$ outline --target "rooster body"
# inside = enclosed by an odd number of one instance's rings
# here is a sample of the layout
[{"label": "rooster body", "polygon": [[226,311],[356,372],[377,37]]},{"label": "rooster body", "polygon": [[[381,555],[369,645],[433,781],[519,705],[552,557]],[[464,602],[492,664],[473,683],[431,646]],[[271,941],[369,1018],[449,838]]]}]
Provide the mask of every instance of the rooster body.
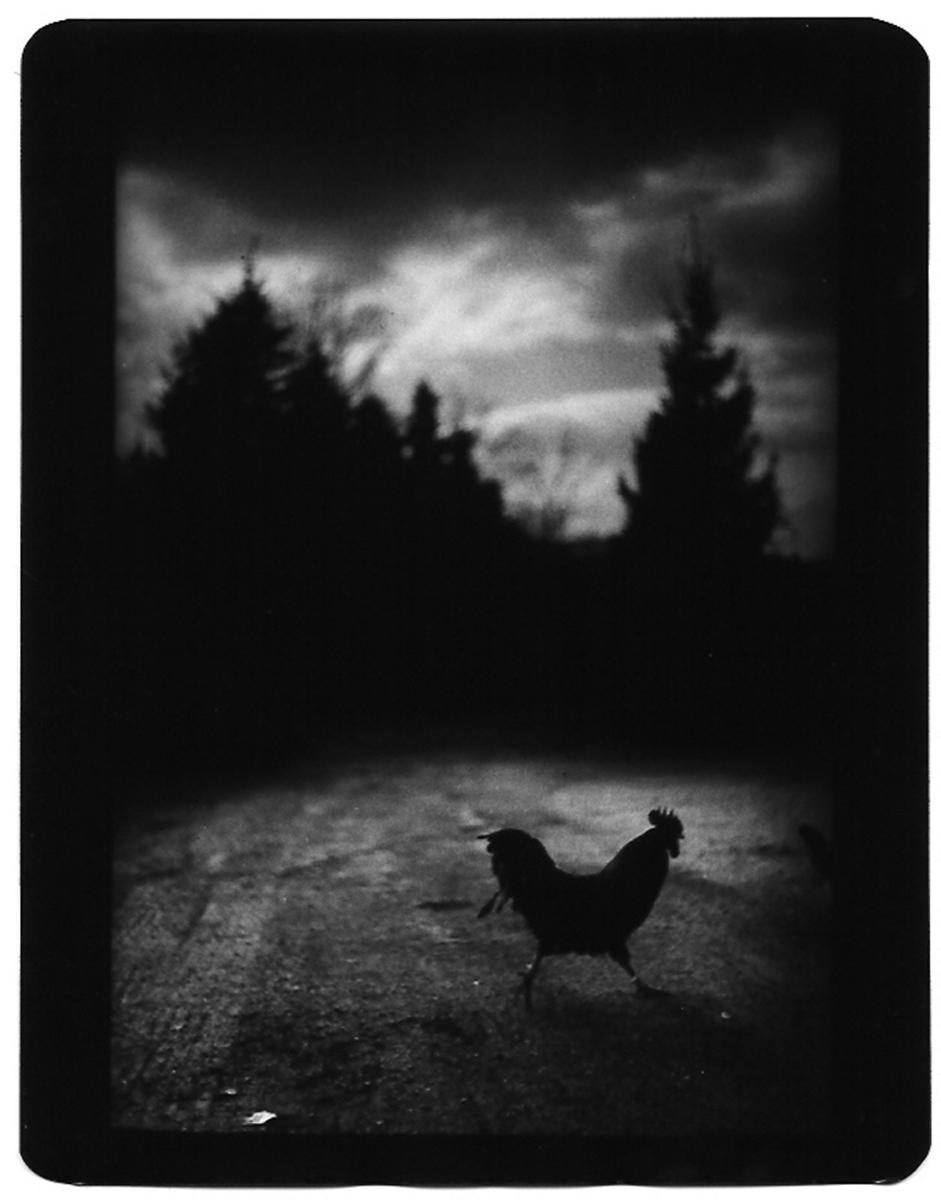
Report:
[{"label": "rooster body", "polygon": [[523,976],[523,990],[528,1008],[531,1004],[531,986],[544,956],[569,953],[609,956],[626,970],[640,990],[649,990],[632,968],[626,940],[647,918],[667,877],[669,858],[677,856],[684,828],[675,814],[658,809],[648,815],[652,827],[623,847],[600,872],[580,876],[558,868],[540,840],[518,829],[506,828],[481,837],[486,841],[499,889],[479,912],[479,918],[501,909],[508,902],[521,914],[537,941],[536,957]]}]

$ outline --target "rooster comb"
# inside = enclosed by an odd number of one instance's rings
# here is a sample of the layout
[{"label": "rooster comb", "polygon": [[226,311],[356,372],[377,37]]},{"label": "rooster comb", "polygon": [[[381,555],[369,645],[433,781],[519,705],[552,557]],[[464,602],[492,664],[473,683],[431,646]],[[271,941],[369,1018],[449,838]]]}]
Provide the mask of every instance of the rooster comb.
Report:
[{"label": "rooster comb", "polygon": [[676,837],[681,837],[683,833],[682,823],[673,810],[668,810],[661,808],[657,808],[650,811],[648,819],[653,826],[662,828]]}]

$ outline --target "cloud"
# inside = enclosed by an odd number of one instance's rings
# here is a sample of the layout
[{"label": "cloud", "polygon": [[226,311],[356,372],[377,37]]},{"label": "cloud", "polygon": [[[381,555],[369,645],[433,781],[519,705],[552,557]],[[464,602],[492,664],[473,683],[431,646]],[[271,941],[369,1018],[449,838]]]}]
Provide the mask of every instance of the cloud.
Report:
[{"label": "cloud", "polygon": [[648,414],[657,402],[657,392],[650,388],[621,388],[568,394],[555,399],[538,401],[499,409],[488,415],[481,427],[482,436],[489,441],[498,441],[511,432],[527,430],[534,435],[553,437],[566,430],[577,430],[580,438],[591,442],[593,449],[602,450],[612,438],[626,437],[639,430]]},{"label": "cloud", "polygon": [[619,474],[632,478],[631,456],[633,443],[658,400],[654,389],[633,388],[569,394],[555,399],[532,402],[494,411],[481,422],[478,457],[484,472],[500,481],[509,513],[526,516],[560,506],[568,513],[566,532],[569,536],[607,536],[623,528],[625,511],[616,491]]},{"label": "cloud", "polygon": [[119,444],[125,448],[136,438],[142,406],[160,387],[160,370],[175,339],[210,310],[217,298],[238,284],[241,257],[255,237],[262,239],[257,272],[283,309],[302,314],[314,281],[327,277],[355,281],[347,291],[351,304],[378,304],[387,314],[388,345],[375,383],[394,403],[403,404],[420,378],[428,376],[440,386],[472,391],[489,366],[535,346],[587,344],[605,333],[592,317],[591,273],[583,262],[562,260],[550,240],[484,213],[451,213],[426,227],[422,235],[388,247],[384,254],[358,254],[352,246],[309,231],[267,225],[251,212],[169,176],[137,169],[123,174],[118,195],[119,297],[118,372],[121,399]]},{"label": "cloud", "polygon": [[831,187],[835,181],[836,159],[832,137],[824,127],[806,125],[791,129],[772,138],[722,152],[699,150],[667,166],[660,165],[640,170],[638,174],[641,194],[645,202],[660,211],[706,206],[722,214],[739,214],[745,210],[760,209],[766,216],[771,210],[784,207],[791,216],[796,208],[811,202],[822,190]]},{"label": "cloud", "polygon": [[685,246],[689,216],[696,212],[707,248],[717,261],[720,300],[727,315],[748,314],[765,328],[836,321],[838,156],[835,138],[825,125],[797,125],[766,141],[731,147],[723,151],[700,149],[671,160],[627,170],[587,197],[576,197],[569,204],[569,216],[604,269],[598,295],[608,318],[634,328],[662,317],[665,296],[676,289],[676,266]]},{"label": "cloud", "polygon": [[[584,263],[564,259],[547,238],[521,233],[513,224],[487,212],[451,217],[419,238],[391,248],[373,282],[357,290],[356,296],[380,305],[390,314],[391,344],[380,366],[377,382],[394,399],[411,390],[419,377],[430,377],[440,386],[472,387],[490,367],[539,348],[590,344],[604,336],[604,328],[593,316],[592,278]],[[499,397],[514,402],[514,396]]]},{"label": "cloud", "polygon": [[600,471],[576,491],[580,512],[603,510],[614,460],[624,449],[626,396],[656,396],[662,387],[658,345],[671,335],[664,314],[691,211],[696,211],[718,266],[717,282],[726,336],[744,350],[758,389],[758,426],[789,456],[814,455],[820,471],[793,468],[794,479],[823,480],[832,461],[836,358],[838,135],[826,120],[840,105],[839,71],[802,34],[765,31],[723,41],[722,70],[735,87],[715,87],[714,36],[694,22],[680,30],[588,23],[575,29],[539,25],[502,30],[408,27],[390,43],[388,29],[291,32],[207,28],[127,34],[115,59],[115,93],[128,99],[119,121],[125,165],[119,188],[118,443],[126,450],[139,435],[141,407],[156,394],[173,341],[235,284],[251,238],[262,237],[258,269],[273,301],[302,314],[313,282],[326,276],[347,283],[350,304],[381,304],[387,313],[386,346],[373,386],[400,411],[422,377],[492,433],[511,408],[534,446],[565,418]]},{"label": "cloud", "polygon": [[630,442],[663,388],[658,347],[672,334],[664,309],[692,202],[697,201],[708,243],[717,255],[723,339],[739,347],[758,390],[757,427],[787,463],[785,501],[806,520],[803,483],[818,509],[833,501],[836,341],[815,274],[828,254],[820,214],[833,180],[833,161],[827,141],[793,135],[743,153],[698,154],[621,174],[618,180],[529,208],[525,204],[425,206],[395,228],[383,222],[371,234],[291,218],[282,220],[171,174],[137,168],[124,171],[119,189],[119,445],[126,449],[140,436],[142,406],[156,395],[173,342],[239,281],[242,256],[254,236],[262,237],[257,269],[271,297],[285,311],[302,316],[316,280],[345,280],[348,303],[378,305],[385,312],[385,346],[372,386],[400,412],[423,377],[481,430],[481,462],[504,482],[509,507],[534,504],[549,485],[563,435],[567,456],[578,464],[563,483],[573,512],[569,532],[613,532],[624,521],[615,486],[618,472],[630,473]]}]

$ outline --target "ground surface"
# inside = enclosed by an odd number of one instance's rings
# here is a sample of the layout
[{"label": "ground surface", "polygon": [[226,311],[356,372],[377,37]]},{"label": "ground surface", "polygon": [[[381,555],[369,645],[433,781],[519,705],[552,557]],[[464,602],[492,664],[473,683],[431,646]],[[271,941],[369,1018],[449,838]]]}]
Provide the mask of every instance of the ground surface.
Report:
[{"label": "ground surface", "polygon": [[[294,1130],[307,1133],[541,1133],[606,1134],[803,1133],[820,1127],[827,1118],[829,897],[805,859],[795,827],[807,819],[827,829],[829,794],[823,781],[753,769],[685,769],[530,756],[440,753],[366,758],[284,771],[267,781],[157,789],[120,818],[116,832],[113,949],[113,1092],[115,1125],[126,1128],[196,1131]],[[547,959],[528,1015],[515,988],[534,945],[520,918],[509,909],[482,921],[475,914],[493,890],[488,856],[475,835],[512,824],[542,837],[559,864],[574,870],[597,870],[622,843],[644,830],[651,806],[675,807],[687,835],[655,910],[630,943],[637,971],[669,996],[637,996],[623,972],[607,959]]]}]

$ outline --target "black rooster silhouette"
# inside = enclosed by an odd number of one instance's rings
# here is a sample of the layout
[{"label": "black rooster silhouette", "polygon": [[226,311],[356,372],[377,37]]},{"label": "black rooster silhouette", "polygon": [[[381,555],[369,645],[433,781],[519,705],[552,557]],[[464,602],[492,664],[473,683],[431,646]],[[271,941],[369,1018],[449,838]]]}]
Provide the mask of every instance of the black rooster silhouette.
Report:
[{"label": "black rooster silhouette", "polygon": [[648,917],[667,875],[669,859],[678,855],[684,827],[674,812],[658,808],[649,813],[651,828],[622,847],[601,872],[585,875],[572,874],[557,867],[540,840],[518,829],[506,828],[479,837],[486,841],[499,887],[493,897],[479,910],[478,918],[502,909],[507,901],[522,915],[537,941],[536,957],[523,974],[522,988],[527,1008],[531,1008],[532,985],[544,956],[569,953],[609,956],[627,972],[640,992],[657,992],[639,979],[632,966],[626,940]]}]

